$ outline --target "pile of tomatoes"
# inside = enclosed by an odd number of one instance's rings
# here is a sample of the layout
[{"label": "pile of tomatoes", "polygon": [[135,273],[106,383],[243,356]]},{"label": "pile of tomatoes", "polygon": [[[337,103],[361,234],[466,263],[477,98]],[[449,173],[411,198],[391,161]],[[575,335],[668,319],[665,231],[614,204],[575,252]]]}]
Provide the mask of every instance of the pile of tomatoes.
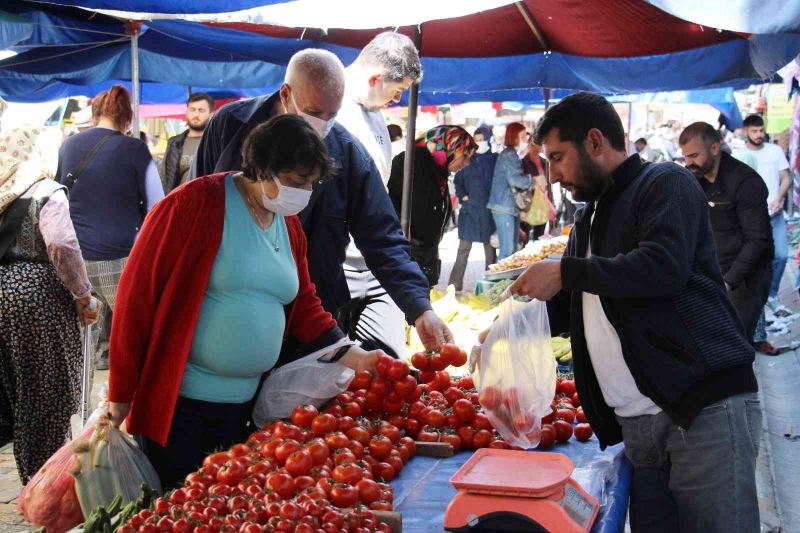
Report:
[{"label": "pile of tomatoes", "polygon": [[555,443],[566,443],[574,434],[575,439],[581,442],[586,442],[594,435],[582,409],[572,376],[564,373],[557,378],[555,399],[551,402],[551,413],[542,418],[542,424],[539,449],[550,449]]}]

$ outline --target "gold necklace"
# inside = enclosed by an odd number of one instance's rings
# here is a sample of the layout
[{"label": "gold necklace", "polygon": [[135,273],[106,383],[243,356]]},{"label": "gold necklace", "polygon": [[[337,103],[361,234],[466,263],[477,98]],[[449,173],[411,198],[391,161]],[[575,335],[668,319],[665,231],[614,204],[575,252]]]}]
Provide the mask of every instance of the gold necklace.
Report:
[{"label": "gold necklace", "polygon": [[[273,220],[271,224],[264,228],[264,223],[258,213],[258,210],[253,201],[250,194],[245,190],[243,190],[246,200],[246,204],[256,220],[259,227],[262,231],[267,232],[275,225],[275,214],[273,214]],[[276,253],[280,251],[280,248],[277,243],[278,233],[277,229],[276,229],[272,238],[272,245]]]}]

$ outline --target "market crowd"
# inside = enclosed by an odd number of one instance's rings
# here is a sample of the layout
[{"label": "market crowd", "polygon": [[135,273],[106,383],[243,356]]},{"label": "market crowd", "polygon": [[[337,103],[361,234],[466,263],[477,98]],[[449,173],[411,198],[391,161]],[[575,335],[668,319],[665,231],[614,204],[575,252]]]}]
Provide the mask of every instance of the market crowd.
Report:
[{"label": "market crowd", "polygon": [[551,185],[558,184],[578,206],[564,259],[533,264],[511,287],[511,292],[548,301],[552,332],[571,334],[578,393],[602,448],[622,441],[634,467],[630,522],[635,531],[757,531],[759,521],[754,478],[762,418],[752,366],[755,347],[768,355],[781,352],[765,341],[765,304],[773,317],[789,313],[776,300],[788,253],[783,205],[789,188],[788,163],[780,148],[765,141],[763,119],[753,115],[745,121],[746,146],[732,154],[717,127],[695,122],[679,133],[676,146],[661,151],[640,137],[632,151],[614,108],[601,96],[577,92],[550,108],[532,132],[520,123],[507,124],[499,152],[491,127],[437,126],[415,138],[409,236],[399,226],[405,159],[401,130],[387,125],[380,110],[422,79],[421,63],[411,40],[389,31],[372,40],[348,68],[330,52],[312,49],[294,54],[278,92],[216,107],[210,95],[194,93],[187,103],[187,131],[171,139],[158,166],[143,142],[126,135],[133,117],[128,92],[118,85],[93,98],[91,127],[63,142],[55,177],[44,172],[37,128],[23,127],[0,134],[0,352],[3,361],[0,422],[4,442],[13,441],[20,478],[26,482],[63,443],[80,396],[82,362],[80,328],[100,319],[97,367],[109,366],[109,417],[116,426],[126,422],[167,487],[179,483],[210,452],[243,441],[251,430],[253,401],[268,371],[339,342],[326,359],[357,370],[372,368],[379,354],[404,355],[405,324],[414,326],[427,350],[436,350],[453,336],[431,307],[430,290],[441,278],[440,244],[454,213],[449,178],[454,175],[459,247],[449,282],[461,291],[470,250],[476,242],[483,246],[486,266],[512,255],[526,240],[539,238],[558,215]]}]

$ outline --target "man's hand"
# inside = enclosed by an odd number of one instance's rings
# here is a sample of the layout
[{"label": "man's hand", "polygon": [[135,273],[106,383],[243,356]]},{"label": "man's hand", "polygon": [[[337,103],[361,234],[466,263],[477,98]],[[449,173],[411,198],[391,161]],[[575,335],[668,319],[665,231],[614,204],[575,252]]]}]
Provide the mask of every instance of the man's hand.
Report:
[{"label": "man's hand", "polygon": [[561,262],[552,260],[544,260],[531,264],[508,289],[509,293],[513,295],[524,295],[541,301],[545,301],[549,300],[553,297],[562,289],[561,268]]},{"label": "man's hand", "polygon": [[446,324],[438,317],[434,311],[428,310],[418,317],[414,324],[418,335],[426,350],[431,351],[438,351],[443,343],[453,343],[453,336]]},{"label": "man's hand", "polygon": [[352,369],[357,372],[363,370],[367,370],[374,374],[375,372],[375,365],[380,355],[385,355],[382,350],[367,351],[358,346],[353,345],[338,361],[338,363]]},{"label": "man's hand", "polygon": [[119,428],[122,424],[130,411],[131,403],[122,403],[108,402],[107,408],[108,412],[108,418],[112,426]]},{"label": "man's hand", "polygon": [[770,204],[769,209],[769,213],[771,216],[779,212],[783,207],[783,199],[776,199]]}]

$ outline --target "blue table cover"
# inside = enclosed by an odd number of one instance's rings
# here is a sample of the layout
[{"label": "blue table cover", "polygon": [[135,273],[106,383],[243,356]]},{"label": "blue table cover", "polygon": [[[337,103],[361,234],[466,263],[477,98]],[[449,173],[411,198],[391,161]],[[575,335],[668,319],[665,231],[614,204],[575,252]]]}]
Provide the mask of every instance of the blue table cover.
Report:
[{"label": "blue table cover", "polygon": [[[394,489],[394,509],[403,515],[403,533],[429,533],[443,530],[444,513],[450,501],[456,493],[456,489],[450,484],[449,479],[472,455],[472,451],[463,451],[449,458],[437,458],[418,456],[409,461],[399,476],[390,483]],[[572,440],[565,444],[560,444],[547,451],[561,453],[569,457],[576,467],[572,477],[582,485],[585,490],[602,503],[591,533],[615,533],[624,531],[630,490],[631,465],[624,456],[622,444],[612,446],[601,452],[596,437],[585,443]]]}]

